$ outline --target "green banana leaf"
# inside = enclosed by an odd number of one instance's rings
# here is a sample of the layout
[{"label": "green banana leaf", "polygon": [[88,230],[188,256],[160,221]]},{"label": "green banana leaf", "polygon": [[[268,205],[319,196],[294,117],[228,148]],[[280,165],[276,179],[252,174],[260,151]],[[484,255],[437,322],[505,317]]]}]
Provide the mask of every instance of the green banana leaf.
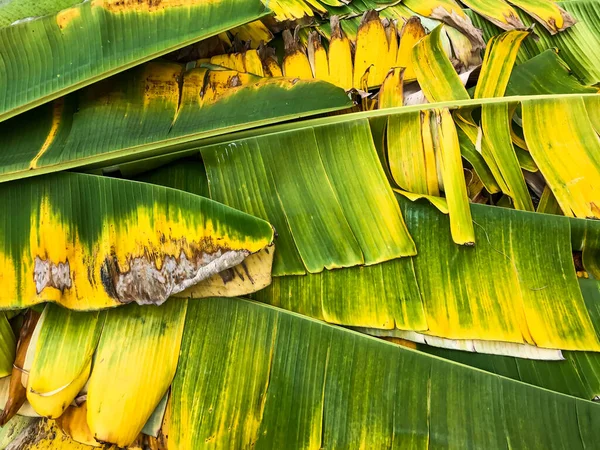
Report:
[{"label": "green banana leaf", "polygon": [[[479,339],[537,345],[550,348],[597,348],[596,337],[577,284],[570,250],[582,250],[583,234],[593,253],[593,238],[599,231],[592,221],[525,213],[486,206],[471,205],[476,237],[476,248],[460,249],[451,241],[448,218],[430,206],[398,199],[417,250],[417,257],[396,259],[370,266],[331,270],[300,276],[280,270],[269,288],[253,294],[256,299],[313,317],[344,325],[388,329],[411,330],[451,339]],[[273,191],[263,159],[258,159],[270,139],[269,134],[256,138],[236,140],[232,143],[202,148],[212,196],[250,213],[267,218],[279,232],[276,254],[281,267],[285,268],[297,263],[298,254],[289,251],[295,243],[288,228],[288,216],[281,214],[278,191]],[[281,155],[295,142],[309,142],[304,127],[295,133],[289,131],[274,133]],[[330,125],[315,127],[319,135],[343,130],[342,136],[351,135],[348,130],[365,128],[361,120],[350,126],[345,120],[341,126]],[[561,305],[555,298],[569,299],[569,320],[565,320]],[[295,203],[285,203],[298,211],[313,205],[303,206],[304,196],[300,195]],[[549,228],[560,246],[545,245]],[[374,179],[367,170],[348,179]],[[307,189],[322,189],[324,183],[316,179]],[[281,143],[285,134],[299,137]],[[288,239],[288,253],[280,251],[286,242],[282,238]],[[322,237],[307,236],[307,244]],[[362,209],[358,197],[355,201],[358,212]],[[358,158],[353,166],[364,166]],[[241,192],[234,186],[245,186]],[[517,248],[510,242],[521,242]],[[455,300],[448,302],[450,292]],[[342,239],[330,234],[330,239]]]},{"label": "green banana leaf", "polygon": [[157,61],[146,64],[33,110],[0,124],[0,133],[3,137],[0,153],[0,181],[91,165],[109,166],[119,162],[196,146],[195,141],[210,136],[349,107],[351,103],[342,89],[320,81],[302,81],[280,78],[259,78],[229,70],[196,68],[185,72],[181,64]]},{"label": "green banana leaf", "polygon": [[198,448],[209,443],[217,448],[237,447],[272,448],[480,448],[577,449],[592,446],[597,438],[600,407],[590,402],[541,389],[367,337],[268,306],[235,299],[210,299],[189,304],[178,370],[173,382],[169,426],[169,446],[182,449]]},{"label": "green banana leaf", "polygon": [[[478,354],[459,351],[435,348],[426,345],[418,344],[417,348],[422,351],[490,372],[518,380],[554,391],[589,400],[597,401],[600,396],[600,354],[592,352],[579,352],[563,351],[564,361],[534,361],[504,356]],[[580,285],[596,330],[600,332],[600,293],[598,281],[589,279],[579,279]]]},{"label": "green banana leaf", "polygon": [[[278,249],[275,256],[274,275],[312,273],[320,272],[325,268],[330,269],[361,264],[371,265],[403,256],[415,254],[414,244],[407,231],[399,209],[379,163],[367,120],[343,123],[334,128],[328,126],[302,129],[285,133],[267,134],[260,137],[205,147],[201,151],[206,167],[212,198],[261,217],[276,218],[278,234]],[[246,192],[238,190],[237,186],[243,186]]]},{"label": "green banana leaf", "polygon": [[20,0],[0,3],[0,47],[4,49],[0,63],[0,121],[134,66],[200,40],[262,17],[269,11],[259,0],[217,0],[209,2],[198,0],[135,1],[99,0],[88,1],[64,0],[54,2],[31,0]]},{"label": "green banana leaf", "polygon": [[[252,295],[255,299],[331,322],[349,326],[418,331],[449,339],[477,339],[538,345],[547,348],[589,348],[595,352],[598,345],[589,310],[582,298],[572,261],[570,219],[558,216],[551,216],[478,205],[471,205],[477,245],[473,248],[462,248],[452,243],[447,217],[432,206],[399,198],[408,227],[417,247],[417,256],[383,263],[376,266],[324,272],[316,275],[275,277],[271,286]],[[548,230],[552,230],[553,247],[549,245]]]}]

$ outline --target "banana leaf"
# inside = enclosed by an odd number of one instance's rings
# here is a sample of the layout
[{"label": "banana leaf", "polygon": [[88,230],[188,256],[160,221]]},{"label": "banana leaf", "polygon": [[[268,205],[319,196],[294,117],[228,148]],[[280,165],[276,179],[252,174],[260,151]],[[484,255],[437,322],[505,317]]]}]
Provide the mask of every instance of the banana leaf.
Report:
[{"label": "banana leaf", "polygon": [[[0,305],[5,308],[20,308],[44,302],[56,302],[73,309],[99,309],[131,302],[160,304],[168,298],[212,277],[220,278],[217,273],[240,264],[247,257],[269,246],[273,242],[274,231],[268,223],[204,198],[179,191],[137,182],[73,173],[61,173],[0,185],[0,208],[8,213],[0,223],[0,258],[2,291],[0,295]],[[270,264],[263,269],[270,274]]]},{"label": "banana leaf", "polygon": [[312,273],[328,269],[364,264],[370,265],[415,253],[414,245],[407,231],[399,209],[379,163],[367,120],[343,123],[338,127],[324,126],[274,134],[205,147],[201,151],[207,172],[212,198],[261,217],[268,217],[275,221],[278,232],[278,247],[274,263],[274,275]]},{"label": "banana leaf", "polygon": [[0,180],[7,180],[84,166],[97,165],[104,167],[120,162],[195,146],[194,141],[211,136],[348,107],[352,104],[343,90],[320,81],[302,81],[279,78],[262,78],[229,70],[198,68],[185,71],[182,65],[163,61],[156,61],[141,66],[40,107],[0,124],[0,133],[3,137],[0,149]]},{"label": "banana leaf", "polygon": [[[459,249],[451,240],[448,218],[431,207],[399,199],[405,219],[410,217],[409,230],[416,242],[417,257],[396,259],[371,266],[348,268],[296,276],[280,272],[269,288],[252,294],[254,298],[306,315],[343,325],[387,329],[411,330],[450,339],[478,339],[526,344],[549,348],[587,347],[596,348],[598,344],[578,287],[570,249],[581,250],[583,232],[590,247],[599,230],[590,221],[523,213],[486,206],[472,205],[471,210],[477,239],[475,249]],[[233,201],[237,207],[255,213],[277,195],[263,190],[236,194],[235,185],[248,185],[249,175],[242,184],[235,178],[252,166],[256,172],[258,151],[244,153],[253,157],[230,165],[214,155],[215,147],[202,148],[212,195],[228,195],[222,201]],[[279,231],[288,224],[286,219],[276,210],[261,210]],[[555,298],[569,299],[569,321],[563,317],[562,305]],[[545,245],[549,228],[553,230],[552,238],[560,243],[559,247]],[[279,261],[285,264],[297,255],[279,253]],[[234,155],[242,145],[238,140],[237,149],[228,144],[224,148]],[[517,248],[510,246],[513,241],[523,243]],[[297,138],[295,142],[305,142],[306,138]],[[451,292],[456,301],[448,301]]]},{"label": "banana leaf", "polygon": [[[535,40],[528,40],[523,46],[519,54],[519,62],[523,62],[548,49],[558,48],[561,57],[573,71],[578,78],[588,85],[596,85],[600,82],[600,5],[595,0],[569,0],[556,3],[577,19],[577,23],[565,31],[553,35],[545,29],[539,27],[535,28],[535,32],[539,39]],[[486,40],[501,32],[498,28],[470,11],[466,11],[476,26],[482,29]],[[523,13],[518,14],[525,25],[528,27],[534,22]]]},{"label": "banana leaf", "polygon": [[16,338],[6,313],[0,311],[0,377],[4,377],[10,375],[12,371],[13,364],[15,357],[16,347],[17,343]]},{"label": "banana leaf", "polygon": [[0,65],[0,121],[134,66],[192,43],[262,17],[269,11],[259,0],[219,0],[208,2],[196,0],[138,1],[98,0],[91,1],[61,0],[56,2],[24,0],[16,2],[3,2],[0,6],[0,45],[4,50]]},{"label": "banana leaf", "polygon": [[520,64],[516,65],[511,74],[505,92],[505,96],[526,95],[560,94],[579,93],[598,93],[598,89],[594,87],[582,84],[573,74],[565,62],[561,59],[560,54],[556,49],[548,49]]},{"label": "banana leaf", "polygon": [[[530,213],[479,205],[471,205],[477,245],[473,248],[462,248],[452,243],[447,217],[432,206],[399,198],[407,224],[417,247],[417,256],[383,263],[376,266],[324,272],[316,275],[274,277],[272,286],[252,295],[255,299],[342,325],[423,332],[429,335],[450,339],[477,339],[537,345],[546,348],[588,348],[596,352],[598,343],[588,310],[580,292],[572,260],[570,222],[568,218]],[[403,319],[396,311],[411,311]],[[548,238],[548,230],[552,230],[552,237]],[[519,242],[518,247],[510,242]]]},{"label": "banana leaf", "polygon": [[36,414],[56,419],[62,429],[70,433],[74,439],[96,445],[102,442],[126,446],[131,445],[162,403],[158,416],[162,418],[166,394],[176,370],[187,305],[186,300],[174,300],[158,307],[144,307],[134,304],[104,312],[76,312],[52,305],[47,305],[35,330],[23,369],[22,383],[27,387],[27,396]]},{"label": "banana leaf", "polygon": [[235,299],[210,299],[190,304],[183,336],[179,368],[173,383],[168,436],[170,446],[181,449],[199,448],[209,443],[215,447],[296,448],[475,448],[504,449],[508,447],[577,449],[593,445],[597,436],[600,407],[590,402],[541,389],[357,334],[349,330],[334,327],[268,306]]},{"label": "banana leaf", "polygon": [[[415,347],[427,353],[432,354],[464,364],[551,390],[584,399],[597,401],[600,396],[600,354],[592,352],[579,352],[563,351],[564,361],[533,361],[503,356],[496,356],[470,353],[453,350],[441,349],[419,344]],[[590,312],[596,330],[600,332],[600,317],[599,313],[600,295],[598,281],[589,279],[580,279],[579,283]]]}]

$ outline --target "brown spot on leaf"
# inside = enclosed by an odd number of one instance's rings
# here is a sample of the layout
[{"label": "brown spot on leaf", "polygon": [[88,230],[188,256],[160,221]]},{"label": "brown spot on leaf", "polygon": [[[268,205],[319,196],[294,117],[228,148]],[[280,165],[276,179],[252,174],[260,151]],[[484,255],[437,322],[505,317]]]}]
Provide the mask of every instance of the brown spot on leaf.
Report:
[{"label": "brown spot on leaf", "polygon": [[135,302],[139,304],[162,304],[167,298],[184,290],[213,275],[223,272],[240,263],[250,254],[246,251],[236,251],[228,249],[218,249],[213,252],[194,252],[190,260],[182,250],[178,257],[170,255],[164,257],[159,270],[156,261],[151,255],[138,256],[128,259],[128,271],[122,271],[117,261],[113,258],[107,258],[101,268],[101,277],[104,288],[109,296],[122,303]]},{"label": "brown spot on leaf", "polygon": [[40,294],[45,287],[50,287],[58,289],[62,292],[66,289],[70,289],[72,284],[69,261],[55,263],[51,261],[42,259],[37,255],[34,262],[34,272],[33,276],[36,287],[36,293]]}]

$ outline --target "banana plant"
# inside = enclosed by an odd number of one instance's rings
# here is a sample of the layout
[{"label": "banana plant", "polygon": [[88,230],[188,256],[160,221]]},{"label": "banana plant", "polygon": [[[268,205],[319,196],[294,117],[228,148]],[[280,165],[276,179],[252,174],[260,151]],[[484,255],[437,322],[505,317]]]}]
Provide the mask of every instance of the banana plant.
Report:
[{"label": "banana plant", "polygon": [[0,4],[0,201],[4,215],[0,225],[0,448],[31,449],[370,448],[594,448],[600,423],[596,361],[600,348],[598,305],[600,286],[599,165],[600,121],[597,3],[590,0],[430,1],[345,0],[89,1],[26,2]]}]

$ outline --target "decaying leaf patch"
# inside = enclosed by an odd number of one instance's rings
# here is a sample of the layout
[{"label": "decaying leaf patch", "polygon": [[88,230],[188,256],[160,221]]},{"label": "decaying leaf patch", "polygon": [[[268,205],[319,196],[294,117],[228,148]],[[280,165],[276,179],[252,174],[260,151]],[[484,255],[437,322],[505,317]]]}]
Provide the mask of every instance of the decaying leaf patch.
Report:
[{"label": "decaying leaf patch", "polygon": [[271,245],[254,254],[250,255],[239,264],[235,266],[220,272],[183,291],[175,296],[186,298],[227,297],[232,297],[246,295],[263,289],[271,284],[272,276],[271,277],[275,246]]},{"label": "decaying leaf patch", "polygon": [[71,287],[72,283],[70,271],[69,261],[54,263],[51,261],[42,259],[37,255],[34,262],[34,274],[33,276],[36,287],[36,293],[40,293],[47,287],[53,287],[62,291]]},{"label": "decaying leaf patch", "polygon": [[182,250],[178,258],[166,256],[159,270],[156,262],[145,256],[132,258],[129,262],[129,271],[121,271],[117,259],[106,258],[101,270],[101,278],[103,286],[109,296],[122,303],[136,302],[140,304],[162,304],[169,296],[177,294],[205,279],[239,264],[250,254],[246,251],[222,250],[220,249],[213,253],[196,253],[190,261]]}]

